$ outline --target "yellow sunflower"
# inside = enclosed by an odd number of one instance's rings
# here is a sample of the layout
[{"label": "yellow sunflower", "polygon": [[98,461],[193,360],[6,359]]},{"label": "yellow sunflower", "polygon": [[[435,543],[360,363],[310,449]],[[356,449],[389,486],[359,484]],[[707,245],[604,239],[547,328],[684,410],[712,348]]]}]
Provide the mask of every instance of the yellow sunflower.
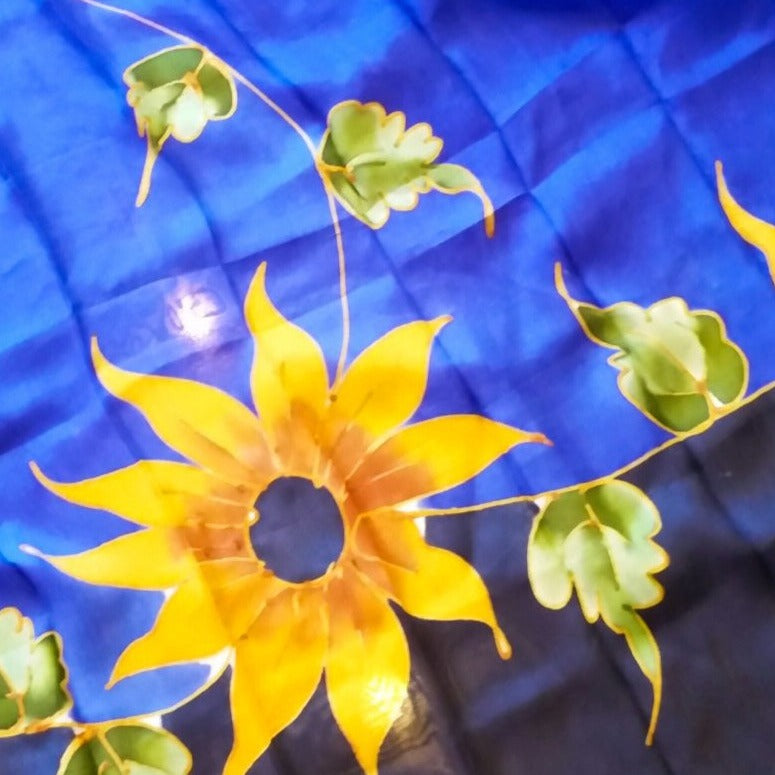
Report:
[{"label": "yellow sunflower", "polygon": [[[406,636],[389,602],[395,602],[413,616],[438,620],[473,619],[491,627],[500,657],[509,658],[511,648],[497,623],[486,588],[475,569],[454,553],[427,544],[415,523],[401,509],[401,505],[464,483],[518,443],[546,439],[475,415],[449,415],[405,425],[423,400],[432,340],[449,318],[399,325],[365,350],[332,387],[317,341],[281,316],[266,294],[264,265],[260,266],[245,301],[245,316],[257,348],[249,380],[257,414],[226,393],[194,381],[126,372],[107,362],[94,341],[92,353],[97,375],[108,391],[138,408],[161,439],[192,464],[148,459],[95,478],[68,484],[52,482],[32,463],[34,474],[47,489],[73,504],[110,511],[143,527],[81,554],[46,558],[63,572],[89,583],[143,590],[164,590],[168,593],[151,630],[128,646],[115,665],[110,684],[142,671],[203,659],[231,649],[231,707],[235,741],[224,775],[243,775],[277,735],[300,714],[324,674],[332,714],[366,773],[376,774],[379,750],[406,697],[410,666]],[[329,492],[341,516],[344,537],[341,553],[320,577],[298,583],[279,577],[255,551],[250,533],[258,518],[257,501],[277,483],[293,476]]]}]

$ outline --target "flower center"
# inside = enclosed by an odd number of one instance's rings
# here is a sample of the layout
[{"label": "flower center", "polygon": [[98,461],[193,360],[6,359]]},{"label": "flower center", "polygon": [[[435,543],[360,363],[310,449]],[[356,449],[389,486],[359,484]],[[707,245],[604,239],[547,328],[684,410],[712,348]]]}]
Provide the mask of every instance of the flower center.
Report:
[{"label": "flower center", "polygon": [[342,551],[344,540],[344,527],[340,509],[328,489],[315,487],[310,480],[300,477],[281,477],[276,479],[259,495],[255,506],[260,519],[250,528],[250,537],[255,553],[275,575],[290,582],[299,583],[323,576],[332,562],[336,562]]}]

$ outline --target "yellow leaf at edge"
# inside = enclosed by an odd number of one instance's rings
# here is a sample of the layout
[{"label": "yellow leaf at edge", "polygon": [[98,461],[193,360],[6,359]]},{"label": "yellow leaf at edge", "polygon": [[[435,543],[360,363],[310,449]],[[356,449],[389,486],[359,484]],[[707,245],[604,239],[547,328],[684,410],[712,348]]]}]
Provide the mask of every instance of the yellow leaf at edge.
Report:
[{"label": "yellow leaf at edge", "polygon": [[766,259],[771,277],[775,283],[775,226],[755,216],[744,209],[734,198],[728,188],[723,172],[722,162],[716,161],[716,171],[718,194],[721,205],[731,225],[744,240],[761,250]]}]

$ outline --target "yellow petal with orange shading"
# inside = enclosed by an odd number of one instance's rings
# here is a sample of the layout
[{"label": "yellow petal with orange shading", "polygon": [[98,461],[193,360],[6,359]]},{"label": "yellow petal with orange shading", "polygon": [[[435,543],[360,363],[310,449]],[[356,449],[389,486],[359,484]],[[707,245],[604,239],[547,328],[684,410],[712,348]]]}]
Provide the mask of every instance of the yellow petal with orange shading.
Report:
[{"label": "yellow petal with orange shading", "polygon": [[320,590],[288,590],[268,604],[246,636],[237,642],[231,687],[231,706],[235,741],[223,775],[243,775],[268,747],[272,739],[298,716],[313,694],[320,680],[327,642],[327,626],[322,597]]},{"label": "yellow petal with orange shading", "polygon": [[366,586],[353,571],[346,571],[341,578],[332,581],[328,591],[328,603],[330,614],[330,639],[325,670],[327,692],[331,708],[338,725],[353,749],[356,758],[367,775],[376,775],[379,750],[389,730],[400,714],[407,693],[410,671],[410,660],[407,641],[400,623],[383,596]]},{"label": "yellow petal with orange shading", "polygon": [[255,353],[251,374],[251,388],[256,408],[270,434],[281,424],[293,420],[297,413],[317,419],[321,418],[328,399],[328,374],[322,352],[316,341],[306,332],[282,317],[267,295],[265,282],[266,266],[265,262],[259,268],[250,286],[245,303],[246,322],[254,340]]},{"label": "yellow petal with orange shading", "polygon": [[[408,613],[419,618],[442,621],[467,620],[480,622],[490,627],[494,636],[498,652],[503,659],[508,659],[512,652],[510,644],[497,622],[487,588],[475,568],[457,554],[427,543],[414,522],[396,514],[394,518],[382,515],[364,518],[357,528],[356,545],[360,555],[356,561],[358,567]],[[397,554],[383,551],[373,554],[373,548],[389,544],[403,546],[403,559],[396,561]]]},{"label": "yellow petal with orange shading", "polygon": [[258,419],[249,409],[234,398],[216,388],[185,379],[129,372],[112,365],[102,354],[95,339],[92,344],[92,355],[97,375],[104,387],[115,396],[131,404],[143,414],[158,436],[174,450],[206,470],[216,473],[229,481],[257,484],[265,482],[271,475],[268,453]]},{"label": "yellow petal with orange shading", "polygon": [[[192,515],[217,508],[227,516],[242,516],[246,507],[251,505],[249,491],[229,484],[198,467],[170,461],[149,460],[141,461],[101,476],[73,483],[58,483],[46,477],[35,463],[31,464],[32,472],[42,485],[65,500],[85,507],[109,511],[137,524],[149,527],[171,527],[183,525]],[[133,498],[127,498],[125,492],[132,492]]]},{"label": "yellow petal with orange shading", "polygon": [[61,556],[40,555],[62,572],[87,583],[139,590],[161,590],[173,587],[184,582],[192,571],[193,561],[181,543],[174,538],[169,530],[151,528],[120,536],[97,547],[77,554]]},{"label": "yellow petal with orange shading", "polygon": [[[222,622],[209,590],[196,570],[171,593],[170,597],[164,601],[151,630],[130,644],[120,656],[114,668],[109,682],[109,686],[131,675],[165,666],[201,660],[214,656],[230,644],[230,638]],[[185,637],[193,632],[195,637]]]},{"label": "yellow petal with orange shading", "polygon": [[451,319],[448,315],[432,321],[417,321],[397,327],[379,339],[356,358],[345,374],[336,392],[332,411],[358,425],[369,438],[377,439],[406,422],[418,408],[425,394],[431,346],[438,333]]},{"label": "yellow petal with orange shading", "polygon": [[362,464],[349,476],[350,497],[361,511],[368,511],[395,505],[441,492],[468,481],[516,445],[527,442],[547,442],[541,434],[528,433],[477,415],[448,415],[427,420],[401,429],[363,459]]}]

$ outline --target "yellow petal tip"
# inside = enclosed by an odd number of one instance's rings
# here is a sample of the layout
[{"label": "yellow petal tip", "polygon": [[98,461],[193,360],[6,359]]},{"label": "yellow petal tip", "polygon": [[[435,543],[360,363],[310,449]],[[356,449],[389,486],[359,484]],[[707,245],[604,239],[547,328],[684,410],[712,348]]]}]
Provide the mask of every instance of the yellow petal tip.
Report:
[{"label": "yellow petal tip", "polygon": [[99,347],[97,336],[92,336],[90,340],[90,350],[92,361],[96,371],[99,372],[100,367],[106,364],[106,359]]},{"label": "yellow petal tip", "polygon": [[19,550],[24,553],[34,557],[48,561],[48,557],[44,554],[37,548],[25,543],[20,545],[19,546]]},{"label": "yellow petal tip", "polygon": [[562,264],[559,261],[554,264],[554,280],[555,288],[559,295],[565,300],[568,305],[572,305],[574,301],[568,291],[565,283]]},{"label": "yellow petal tip", "polygon": [[105,690],[110,690],[123,680],[141,671],[135,671],[131,669],[127,669],[124,665],[124,656],[130,648],[128,647],[119,657],[114,666],[110,676],[105,685]]},{"label": "yellow petal tip", "polygon": [[32,473],[36,480],[45,486],[48,480],[38,465],[35,461],[29,461],[28,465]]},{"label": "yellow petal tip", "polygon": [[485,217],[485,233],[488,238],[493,238],[495,233],[495,220],[494,213],[488,213]]},{"label": "yellow petal tip", "polygon": [[728,189],[724,175],[722,162],[718,160],[714,164],[715,170],[716,180],[718,196],[723,206],[724,200],[731,197],[730,193]]},{"label": "yellow petal tip", "polygon": [[244,300],[244,313],[249,326],[255,314],[253,307],[258,299],[262,304],[266,302],[266,280],[267,262],[263,261],[258,266],[249,285],[248,291]]},{"label": "yellow petal tip", "polygon": [[29,466],[32,473],[36,480],[47,490],[61,497],[60,484],[46,476],[35,461],[30,461]]},{"label": "yellow petal tip", "polygon": [[432,326],[435,334],[436,334],[440,331],[447,325],[453,321],[453,315],[446,314],[438,317],[431,321]]},{"label": "yellow petal tip", "polygon": [[501,659],[506,660],[510,659],[512,657],[513,651],[512,647],[505,634],[502,629],[496,627],[493,631],[497,651]]}]

